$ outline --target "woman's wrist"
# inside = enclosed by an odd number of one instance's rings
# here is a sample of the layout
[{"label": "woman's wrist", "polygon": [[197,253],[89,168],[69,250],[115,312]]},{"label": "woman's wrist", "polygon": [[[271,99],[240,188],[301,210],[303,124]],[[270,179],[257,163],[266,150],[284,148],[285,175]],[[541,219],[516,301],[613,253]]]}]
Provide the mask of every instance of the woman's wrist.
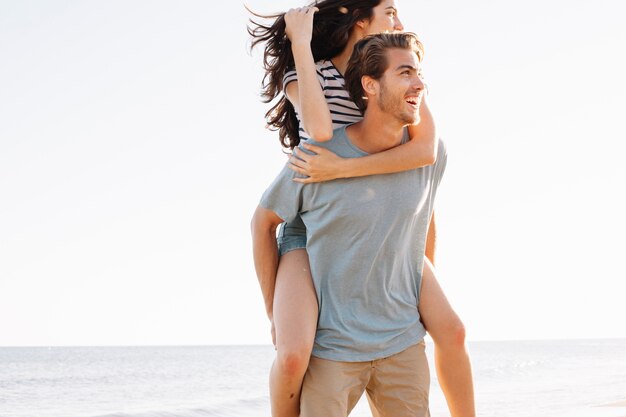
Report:
[{"label": "woman's wrist", "polygon": [[355,176],[354,173],[355,160],[359,158],[341,158],[339,165],[338,175],[337,178],[350,178]]},{"label": "woman's wrist", "polygon": [[291,41],[291,45],[292,53],[296,54],[297,53],[302,53],[311,52],[311,40],[309,39],[293,39],[295,40]]}]

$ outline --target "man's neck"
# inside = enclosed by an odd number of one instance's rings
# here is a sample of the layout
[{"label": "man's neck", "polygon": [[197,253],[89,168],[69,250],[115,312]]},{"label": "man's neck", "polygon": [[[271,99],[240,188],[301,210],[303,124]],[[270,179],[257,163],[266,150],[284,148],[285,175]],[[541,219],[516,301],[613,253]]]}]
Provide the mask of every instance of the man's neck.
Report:
[{"label": "man's neck", "polygon": [[401,122],[394,118],[386,117],[367,112],[363,120],[351,125],[346,129],[346,133],[355,146],[368,153],[372,154],[386,151],[401,144],[404,134],[404,126]]}]

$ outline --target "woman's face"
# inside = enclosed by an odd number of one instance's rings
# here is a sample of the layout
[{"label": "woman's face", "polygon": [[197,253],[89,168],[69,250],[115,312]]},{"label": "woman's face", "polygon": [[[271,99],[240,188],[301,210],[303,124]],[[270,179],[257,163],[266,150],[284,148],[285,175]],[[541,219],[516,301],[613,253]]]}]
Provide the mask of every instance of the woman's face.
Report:
[{"label": "woman's face", "polygon": [[372,13],[372,17],[366,22],[366,26],[364,27],[365,35],[366,35],[399,31],[403,31],[404,28],[398,17],[397,1],[393,0],[382,0],[379,5],[374,8]]}]

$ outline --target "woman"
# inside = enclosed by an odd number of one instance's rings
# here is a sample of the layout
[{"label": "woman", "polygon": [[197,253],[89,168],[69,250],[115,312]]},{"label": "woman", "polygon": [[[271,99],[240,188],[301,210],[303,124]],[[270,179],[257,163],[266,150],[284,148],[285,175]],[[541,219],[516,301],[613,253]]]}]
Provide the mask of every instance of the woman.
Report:
[{"label": "woman", "polygon": [[[277,129],[283,146],[293,148],[303,141],[302,146],[316,154],[311,156],[301,152],[290,158],[291,169],[308,177],[298,180],[304,183],[330,180],[337,178],[389,173],[418,168],[433,163],[437,154],[435,126],[425,101],[420,110],[420,123],[409,128],[410,141],[394,149],[362,158],[342,159],[326,150],[307,143],[308,139],[323,141],[331,139],[333,129],[359,120],[362,116],[343,87],[343,74],[355,43],[367,34],[403,30],[394,0],[352,1],[326,0],[309,7],[293,9],[283,15],[269,16],[275,19],[269,26],[254,22],[249,31],[253,38],[252,47],[265,42],[265,57],[264,97],[268,103],[278,97],[278,101],[266,114],[268,125]],[[298,417],[300,388],[313,345],[318,312],[317,302],[309,270],[304,224],[295,221],[282,227],[279,236],[280,259],[277,266],[273,299],[266,307],[272,326],[272,334],[277,353],[270,377],[270,397],[273,417]],[[434,341],[437,373],[453,417],[475,416],[471,367],[465,345],[464,327],[445,297],[434,276],[432,263],[435,249],[430,245],[426,250],[427,258],[424,268],[419,310],[423,322]],[[434,222],[428,232],[434,234]]]}]

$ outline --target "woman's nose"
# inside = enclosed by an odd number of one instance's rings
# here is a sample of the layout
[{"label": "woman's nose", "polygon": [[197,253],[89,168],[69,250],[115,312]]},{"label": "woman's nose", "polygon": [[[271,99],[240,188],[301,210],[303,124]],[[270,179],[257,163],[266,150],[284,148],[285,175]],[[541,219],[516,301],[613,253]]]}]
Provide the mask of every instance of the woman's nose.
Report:
[{"label": "woman's nose", "polygon": [[403,31],[404,29],[404,27],[400,20],[396,16],[394,28],[397,31]]}]

